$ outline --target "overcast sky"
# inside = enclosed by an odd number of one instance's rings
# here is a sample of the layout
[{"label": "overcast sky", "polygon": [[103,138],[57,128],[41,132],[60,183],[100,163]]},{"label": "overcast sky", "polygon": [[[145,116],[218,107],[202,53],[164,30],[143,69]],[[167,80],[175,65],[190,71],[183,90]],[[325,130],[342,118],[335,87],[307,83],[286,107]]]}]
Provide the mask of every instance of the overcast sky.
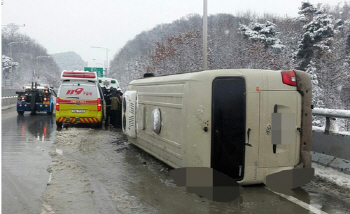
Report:
[{"label": "overcast sky", "polygon": [[[102,64],[102,60],[106,59],[106,52],[102,49],[91,48],[91,46],[97,46],[104,47],[109,49],[109,60],[130,40],[143,31],[151,29],[159,24],[165,23],[169,23],[186,15],[193,13],[202,14],[203,8],[203,0],[2,0],[3,4],[1,8],[2,25],[13,23],[26,26],[20,28],[20,32],[28,35],[46,48],[50,54],[70,51],[74,51],[82,57],[84,61],[89,61],[90,65],[94,64],[92,59],[102,59],[98,62]],[[244,12],[249,10],[258,14],[262,14],[266,12],[282,16],[287,15],[291,17],[297,16],[298,9],[301,5],[301,0],[208,0],[208,14],[227,13],[235,15],[239,12]],[[333,5],[344,1],[338,0],[309,0],[309,2],[314,4],[321,3],[327,3]]]}]

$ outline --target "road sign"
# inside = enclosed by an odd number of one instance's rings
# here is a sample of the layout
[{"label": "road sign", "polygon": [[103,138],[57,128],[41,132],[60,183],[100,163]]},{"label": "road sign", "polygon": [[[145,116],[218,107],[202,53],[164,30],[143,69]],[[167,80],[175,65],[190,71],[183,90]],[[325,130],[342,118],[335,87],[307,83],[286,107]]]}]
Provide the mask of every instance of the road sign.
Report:
[{"label": "road sign", "polygon": [[103,68],[97,67],[84,67],[84,71],[95,72],[96,72],[98,78],[99,77],[103,77]]}]

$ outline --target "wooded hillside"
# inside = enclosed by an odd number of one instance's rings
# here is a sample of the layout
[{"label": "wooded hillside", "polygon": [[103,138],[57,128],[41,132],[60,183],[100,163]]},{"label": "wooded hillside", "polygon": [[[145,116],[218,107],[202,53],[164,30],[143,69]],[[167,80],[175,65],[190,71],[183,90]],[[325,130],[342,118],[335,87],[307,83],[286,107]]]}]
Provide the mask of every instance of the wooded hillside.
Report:
[{"label": "wooded hillside", "polygon": [[17,25],[10,25],[2,29],[2,78],[11,80],[14,88],[22,88],[26,84],[33,82],[33,74],[36,74],[38,83],[47,83],[54,87],[58,87],[59,85],[60,72],[61,72],[59,67],[53,59],[47,52],[47,50],[33,39],[26,35],[19,33]]},{"label": "wooded hillside", "polygon": [[[311,75],[313,86],[313,103],[315,107],[326,108],[349,109],[350,99],[350,2],[333,7],[313,4],[303,2],[299,9],[299,14],[298,18],[280,17],[271,15],[257,16],[251,13],[242,14],[238,16],[227,14],[219,14],[208,17],[208,63],[209,69],[234,68],[255,68],[281,70],[290,69],[302,69]],[[145,72],[152,72],[156,75],[162,75],[202,70],[202,19],[200,15],[192,14],[168,24],[161,24],[149,31],[141,33],[123,47],[114,57],[111,63],[111,76],[119,80],[124,91],[129,82],[134,79],[141,78]]]},{"label": "wooded hillside", "polygon": [[84,70],[84,66],[85,68],[87,65],[87,64],[81,57],[81,56],[74,52],[70,51],[68,52],[67,52],[52,54],[52,56],[53,58],[60,68],[60,70]]}]

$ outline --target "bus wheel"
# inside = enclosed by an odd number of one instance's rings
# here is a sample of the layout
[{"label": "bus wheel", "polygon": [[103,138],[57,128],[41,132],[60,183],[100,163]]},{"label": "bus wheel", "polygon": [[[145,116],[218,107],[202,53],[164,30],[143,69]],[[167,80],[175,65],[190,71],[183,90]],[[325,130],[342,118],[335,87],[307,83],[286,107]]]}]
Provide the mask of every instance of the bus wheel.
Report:
[{"label": "bus wheel", "polygon": [[24,115],[24,111],[17,111],[18,113],[18,115]]},{"label": "bus wheel", "polygon": [[98,129],[99,128],[103,128],[103,121],[102,121],[98,123],[97,124]]}]

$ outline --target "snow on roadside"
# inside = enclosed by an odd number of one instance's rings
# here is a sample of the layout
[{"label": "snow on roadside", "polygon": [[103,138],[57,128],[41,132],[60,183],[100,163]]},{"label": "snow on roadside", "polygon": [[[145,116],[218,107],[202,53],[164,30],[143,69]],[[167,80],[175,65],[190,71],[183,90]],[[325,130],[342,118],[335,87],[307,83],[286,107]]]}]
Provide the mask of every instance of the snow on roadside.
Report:
[{"label": "snow on roadside", "polygon": [[335,184],[340,187],[342,188],[346,188],[350,190],[350,175],[345,174],[329,167],[326,167],[321,165],[314,162],[312,162],[312,167],[315,168],[315,176],[319,177],[325,180]]},{"label": "snow on roadside", "polygon": [[[315,131],[319,132],[323,132],[325,131],[325,127],[312,126],[312,130]],[[346,131],[338,131],[337,133],[333,133],[332,131],[332,134],[348,135],[350,136],[350,132]]]}]

